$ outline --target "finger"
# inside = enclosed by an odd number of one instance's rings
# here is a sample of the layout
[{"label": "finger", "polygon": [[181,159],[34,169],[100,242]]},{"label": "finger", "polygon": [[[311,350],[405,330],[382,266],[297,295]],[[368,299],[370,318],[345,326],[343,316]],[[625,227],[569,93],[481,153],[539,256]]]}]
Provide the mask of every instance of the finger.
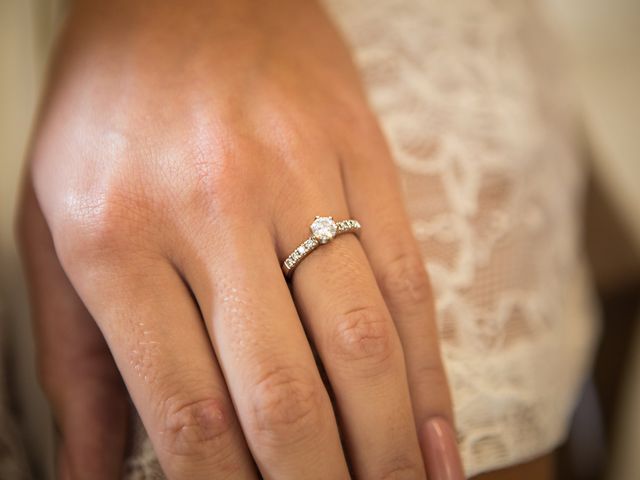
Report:
[{"label": "finger", "polygon": [[186,265],[186,275],[199,301],[249,445],[264,478],[271,479],[346,479],[349,475],[329,397],[324,387],[274,252],[271,234],[255,227],[256,223],[247,221],[243,226],[233,226],[217,231],[215,245],[202,245],[199,249],[208,260]]},{"label": "finger", "polygon": [[[451,468],[458,476],[450,478],[462,478],[462,472],[453,434],[453,419],[452,404],[445,372],[440,353],[433,297],[427,272],[416,241],[413,236],[397,178],[395,167],[390,158],[381,134],[373,132],[366,146],[348,153],[352,161],[345,162],[344,177],[350,210],[367,227],[361,232],[362,243],[374,271],[379,286],[396,325],[404,350],[417,429],[421,434],[421,440],[426,457],[433,456],[429,453],[445,444]],[[439,478],[440,473],[428,468],[431,477]],[[442,435],[431,435],[434,425]],[[439,438],[440,445],[432,444]]]},{"label": "finger", "polygon": [[[424,478],[425,474],[413,417],[401,345],[391,317],[385,305],[366,257],[356,236],[352,234],[342,234],[326,245],[320,246],[301,262],[292,277],[293,294],[306,326],[317,348],[335,395],[340,416],[342,429],[346,437],[351,464],[358,478]],[[295,226],[279,234],[281,238],[293,238],[292,232],[299,232],[297,240],[288,241],[288,248],[295,248],[295,243],[303,240],[305,219],[298,217]],[[344,205],[329,210],[335,212],[346,212]],[[336,192],[326,197],[336,199],[343,197]],[[319,200],[311,204],[321,205],[327,201]]]},{"label": "finger", "polygon": [[385,158],[383,149],[373,158],[370,151],[364,160],[364,152],[350,153],[357,156],[358,161],[350,161],[344,170],[348,202],[353,214],[364,226],[360,237],[387,305],[393,317],[403,345],[412,392],[417,424],[422,425],[430,416],[439,415],[453,421],[450,397],[439,349],[432,292],[426,270],[417,244],[412,234],[399,189],[394,165]]},{"label": "finger", "polygon": [[41,381],[52,406],[62,437],[59,456],[61,471],[67,479],[93,478],[97,480],[118,478],[123,467],[128,411],[128,399],[122,381],[100,332],[70,284],[59,263],[53,247],[51,236],[30,184],[28,182],[23,191],[19,228],[21,251],[29,288]]},{"label": "finger", "polygon": [[125,251],[118,247],[118,257],[73,269],[71,277],[103,331],[164,471],[170,479],[257,479],[255,467],[245,443],[221,374],[202,324],[201,317],[183,281],[168,262],[151,253]]}]

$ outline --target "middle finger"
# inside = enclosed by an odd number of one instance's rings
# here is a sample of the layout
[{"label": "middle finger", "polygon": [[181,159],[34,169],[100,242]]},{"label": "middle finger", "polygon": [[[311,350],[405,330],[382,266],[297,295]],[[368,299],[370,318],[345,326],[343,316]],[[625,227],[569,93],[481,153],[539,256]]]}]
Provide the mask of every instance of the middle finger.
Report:
[{"label": "middle finger", "polygon": [[[346,479],[349,475],[329,397],[325,389],[310,348],[281,272],[273,247],[272,237],[266,228],[261,234],[253,221],[217,232],[218,241],[200,248],[206,258],[192,263],[185,272],[199,303],[250,448],[264,478]],[[220,239],[226,234],[233,238]],[[221,245],[225,252],[218,251]]]}]

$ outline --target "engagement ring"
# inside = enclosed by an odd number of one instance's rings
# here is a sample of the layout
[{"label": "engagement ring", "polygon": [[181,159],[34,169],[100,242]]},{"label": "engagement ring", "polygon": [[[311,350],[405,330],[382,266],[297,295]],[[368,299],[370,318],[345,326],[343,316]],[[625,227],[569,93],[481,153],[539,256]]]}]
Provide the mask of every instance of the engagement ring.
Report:
[{"label": "engagement ring", "polygon": [[338,235],[343,233],[356,232],[362,227],[357,220],[349,219],[336,222],[332,217],[328,217],[316,216],[314,221],[310,226],[311,233],[310,237],[299,245],[284,261],[282,265],[283,272],[287,278],[291,277],[293,271],[303,259],[319,246],[328,243]]}]

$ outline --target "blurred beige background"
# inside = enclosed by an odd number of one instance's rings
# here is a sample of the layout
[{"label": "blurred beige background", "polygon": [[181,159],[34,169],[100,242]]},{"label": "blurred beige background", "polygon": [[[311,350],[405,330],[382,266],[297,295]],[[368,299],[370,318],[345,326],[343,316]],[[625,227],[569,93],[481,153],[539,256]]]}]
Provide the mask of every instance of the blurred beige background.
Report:
[{"label": "blurred beige background", "polygon": [[[18,414],[19,430],[24,432],[23,442],[30,447],[26,450],[32,459],[38,459],[42,470],[49,470],[54,461],[44,452],[52,452],[52,427],[47,406],[34,379],[33,353],[25,294],[14,243],[12,228],[14,210],[21,166],[35,108],[47,50],[55,28],[54,12],[60,10],[57,2],[49,0],[0,0],[0,336],[2,360],[10,368],[0,369],[0,381],[7,382]],[[0,414],[0,434],[10,429]],[[44,478],[44,471],[34,471],[35,478]],[[6,371],[15,374],[8,378],[3,378]],[[0,398],[5,387],[0,386]]]},{"label": "blurred beige background", "polygon": [[[51,429],[46,405],[34,380],[32,350],[25,297],[13,240],[12,221],[22,161],[35,108],[50,39],[56,30],[61,0],[0,0],[0,339],[5,360],[18,374],[6,380],[14,396],[29,455],[33,458],[47,458],[44,469],[53,461],[42,453],[50,451]],[[565,39],[574,60],[577,83],[581,93],[584,124],[594,155],[594,169],[608,196],[631,234],[636,252],[640,252],[640,52],[640,1],[633,0],[543,0],[550,19]],[[636,454],[640,439],[640,411],[632,406],[640,405],[640,337],[635,340],[634,367],[629,371],[622,405],[624,422],[617,428],[610,480],[640,479],[640,456]]]}]

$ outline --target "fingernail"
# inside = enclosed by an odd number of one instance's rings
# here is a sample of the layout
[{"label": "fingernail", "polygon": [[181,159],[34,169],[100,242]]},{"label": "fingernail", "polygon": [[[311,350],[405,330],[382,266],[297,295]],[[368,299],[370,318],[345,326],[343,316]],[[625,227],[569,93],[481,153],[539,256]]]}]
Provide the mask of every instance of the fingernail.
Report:
[{"label": "fingernail", "polygon": [[461,460],[459,454],[455,433],[450,423],[442,417],[436,417],[429,420],[425,425],[423,429],[423,441],[426,466],[429,480],[464,480],[465,478]]}]

